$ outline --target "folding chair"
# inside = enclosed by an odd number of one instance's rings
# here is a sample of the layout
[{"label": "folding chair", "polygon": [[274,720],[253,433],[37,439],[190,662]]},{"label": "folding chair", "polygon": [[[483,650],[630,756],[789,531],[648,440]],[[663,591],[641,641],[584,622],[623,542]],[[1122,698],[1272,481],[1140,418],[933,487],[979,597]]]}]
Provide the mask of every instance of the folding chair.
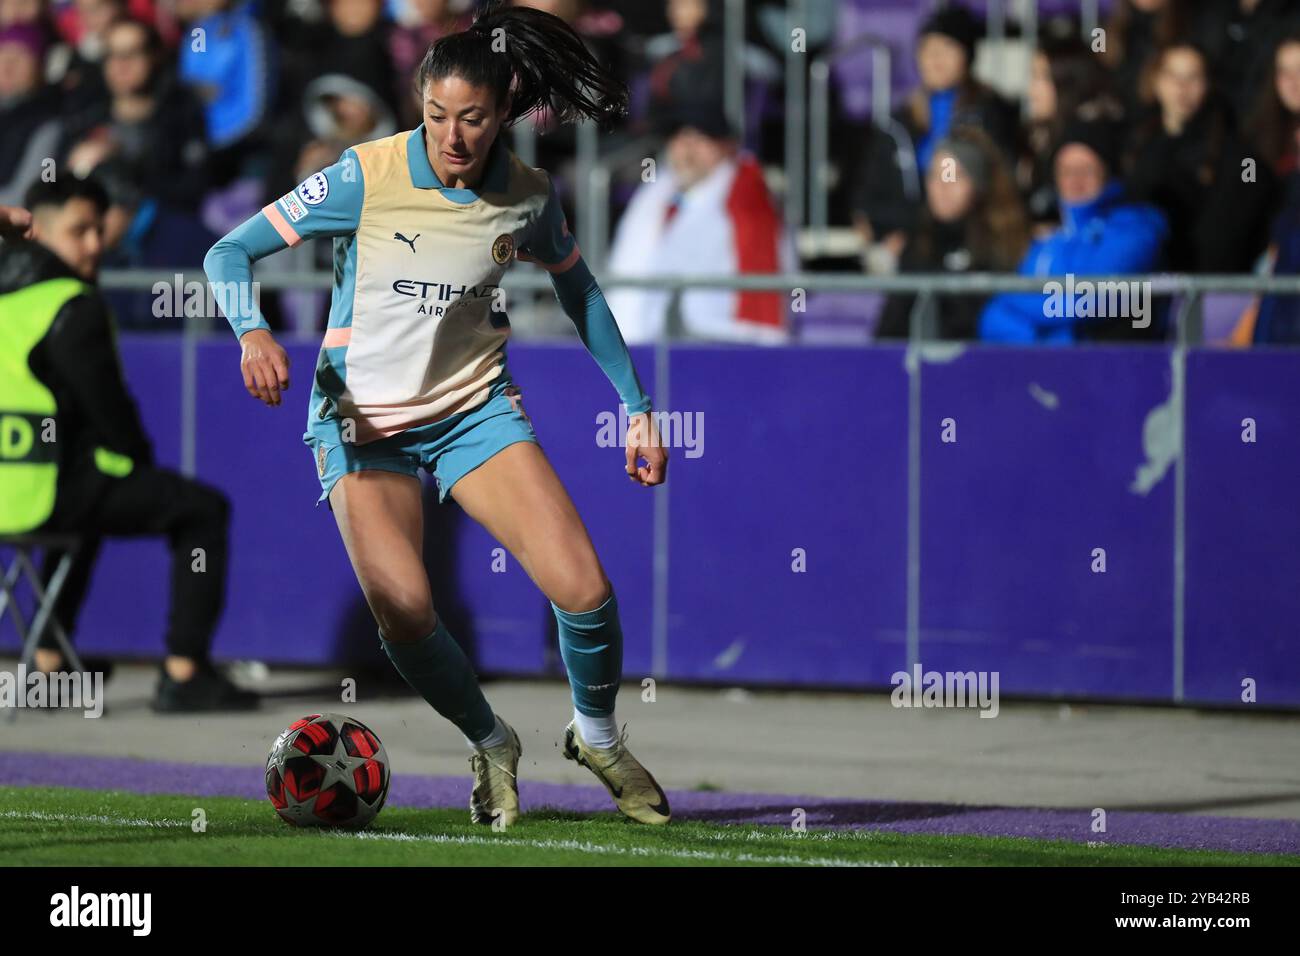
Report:
[{"label": "folding chair", "polygon": [[[0,621],[8,607],[22,645],[20,664],[27,667],[32,665],[39,642],[47,629],[51,630],[67,663],[75,670],[84,670],[83,664],[54,613],[55,606],[81,543],[81,538],[77,535],[32,533],[15,535],[0,535],[0,549],[13,549],[13,560],[6,569],[0,560],[3,576],[0,580]],[[32,555],[38,550],[61,555],[47,588],[43,586]],[[28,627],[18,600],[17,586],[24,574],[36,599],[36,610]],[[10,710],[9,719],[17,718],[17,708]]]}]

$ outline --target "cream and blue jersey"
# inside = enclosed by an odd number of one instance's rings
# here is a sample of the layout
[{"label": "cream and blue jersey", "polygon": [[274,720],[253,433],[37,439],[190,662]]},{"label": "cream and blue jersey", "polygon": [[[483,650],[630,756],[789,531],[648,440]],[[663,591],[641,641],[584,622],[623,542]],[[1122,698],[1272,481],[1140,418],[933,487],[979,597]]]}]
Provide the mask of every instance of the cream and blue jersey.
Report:
[{"label": "cream and blue jersey", "polygon": [[499,282],[515,258],[537,262],[550,273],[558,299],[631,415],[647,411],[651,404],[638,379],[617,324],[568,227],[553,185],[545,172],[525,166],[498,138],[491,151],[478,190],[444,187],[429,163],[422,126],[347,149],[335,164],[314,175],[216,242],[203,263],[218,301],[237,335],[268,326],[251,297],[234,292],[252,282],[252,261],[318,236],[333,237],[334,280],[329,320],[315,374],[309,418],[353,421],[359,445],[473,409],[487,400],[492,383],[505,373],[505,347],[511,331]]}]

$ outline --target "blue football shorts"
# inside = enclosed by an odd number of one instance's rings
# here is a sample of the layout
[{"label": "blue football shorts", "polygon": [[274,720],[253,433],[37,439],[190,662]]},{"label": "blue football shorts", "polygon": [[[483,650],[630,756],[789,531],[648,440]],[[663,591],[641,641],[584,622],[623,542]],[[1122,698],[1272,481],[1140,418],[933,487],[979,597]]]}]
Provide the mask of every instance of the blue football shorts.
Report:
[{"label": "blue football shorts", "polygon": [[505,373],[491,385],[488,399],[479,406],[439,421],[360,445],[340,441],[337,422],[319,422],[314,415],[304,440],[312,452],[322,490],[318,503],[327,501],[334,485],[344,474],[372,469],[408,474],[418,479],[421,468],[434,475],[442,504],[457,481],[507,446],[522,441],[539,442],[522,404],[522,392]]}]

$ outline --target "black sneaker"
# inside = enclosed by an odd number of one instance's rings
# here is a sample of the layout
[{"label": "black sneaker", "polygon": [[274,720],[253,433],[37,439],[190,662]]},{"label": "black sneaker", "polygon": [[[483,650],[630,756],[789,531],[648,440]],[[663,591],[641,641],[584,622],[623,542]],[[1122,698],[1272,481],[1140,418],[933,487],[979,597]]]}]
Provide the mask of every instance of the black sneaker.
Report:
[{"label": "black sneaker", "polygon": [[151,707],[155,712],[176,713],[187,713],[221,711],[245,711],[257,709],[260,703],[259,694],[239,688],[210,664],[200,664],[193,678],[184,682],[175,681],[162,670]]}]

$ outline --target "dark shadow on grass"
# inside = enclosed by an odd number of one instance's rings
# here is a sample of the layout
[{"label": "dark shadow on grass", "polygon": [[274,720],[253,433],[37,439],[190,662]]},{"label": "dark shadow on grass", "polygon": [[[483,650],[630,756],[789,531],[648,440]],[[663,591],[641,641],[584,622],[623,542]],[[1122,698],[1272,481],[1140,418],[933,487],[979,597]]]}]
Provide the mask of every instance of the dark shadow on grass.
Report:
[{"label": "dark shadow on grass", "polygon": [[[805,807],[809,826],[842,825],[865,825],[960,816],[965,814],[1006,808],[982,806],[978,807],[950,804],[892,803],[878,802],[845,801],[841,802],[818,802]],[[681,811],[674,813],[674,819],[714,823],[747,823],[779,825],[770,818],[792,819],[792,813],[799,805],[792,803]]]},{"label": "dark shadow on grass", "polygon": [[557,807],[543,805],[530,810],[522,814],[521,819],[542,822],[581,822],[585,823],[602,820],[611,814],[577,812]]}]

